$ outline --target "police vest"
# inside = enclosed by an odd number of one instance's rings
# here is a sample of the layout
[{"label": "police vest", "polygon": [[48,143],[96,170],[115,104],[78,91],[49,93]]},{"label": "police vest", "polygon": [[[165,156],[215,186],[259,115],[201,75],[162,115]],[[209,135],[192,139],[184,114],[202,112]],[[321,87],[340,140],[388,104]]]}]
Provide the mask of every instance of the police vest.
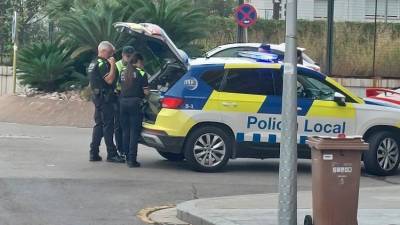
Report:
[{"label": "police vest", "polygon": [[[119,76],[116,83],[116,88],[114,89],[118,92],[122,91],[121,90],[121,79],[120,81],[121,75],[126,68],[126,64],[125,66],[122,60],[119,60],[116,64],[116,66],[118,73]],[[146,75],[145,71],[139,68],[136,68],[137,72],[138,71],[141,76],[145,76]]]},{"label": "police vest", "polygon": [[146,79],[144,71],[141,71],[136,68],[135,67],[132,74],[128,74],[128,70],[127,69],[122,72],[120,79],[120,83],[121,91],[120,96],[125,97],[131,97],[144,98],[144,94],[143,87],[144,89],[144,84],[147,84],[147,79]]},{"label": "police vest", "polygon": [[110,66],[108,62],[104,59],[97,57],[96,59],[92,60],[92,61],[89,66],[88,65],[87,71],[90,81],[90,85],[93,90],[96,89],[102,90],[106,89],[111,89],[114,87],[113,86],[106,83],[104,79],[104,76],[109,72],[110,68]]}]

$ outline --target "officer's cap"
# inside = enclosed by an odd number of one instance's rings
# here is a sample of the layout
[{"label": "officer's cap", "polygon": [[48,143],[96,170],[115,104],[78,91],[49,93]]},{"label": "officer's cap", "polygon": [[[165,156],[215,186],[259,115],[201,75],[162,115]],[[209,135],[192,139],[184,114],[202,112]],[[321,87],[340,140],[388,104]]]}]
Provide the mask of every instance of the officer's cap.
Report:
[{"label": "officer's cap", "polygon": [[125,54],[132,54],[136,51],[135,50],[132,46],[124,46],[122,50],[122,53]]}]

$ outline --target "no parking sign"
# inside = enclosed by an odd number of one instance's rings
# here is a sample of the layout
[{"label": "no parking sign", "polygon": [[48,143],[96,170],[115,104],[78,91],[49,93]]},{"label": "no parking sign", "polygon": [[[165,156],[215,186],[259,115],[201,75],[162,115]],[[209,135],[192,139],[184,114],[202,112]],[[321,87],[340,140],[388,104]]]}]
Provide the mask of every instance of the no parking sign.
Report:
[{"label": "no parking sign", "polygon": [[235,13],[234,14],[236,23],[240,26],[244,28],[247,28],[255,24],[257,20],[257,12],[255,8],[252,5],[248,4],[242,4],[235,9]]}]

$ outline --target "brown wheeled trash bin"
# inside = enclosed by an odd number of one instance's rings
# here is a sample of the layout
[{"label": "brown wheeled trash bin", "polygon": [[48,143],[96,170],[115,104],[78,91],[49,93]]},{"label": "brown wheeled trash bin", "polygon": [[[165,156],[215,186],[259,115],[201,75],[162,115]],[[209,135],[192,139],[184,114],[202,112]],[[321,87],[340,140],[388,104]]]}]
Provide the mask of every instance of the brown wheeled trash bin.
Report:
[{"label": "brown wheeled trash bin", "polygon": [[312,192],[313,218],[307,215],[303,225],[357,225],[358,198],[359,194],[359,187],[361,168],[361,159],[362,151],[368,149],[368,144],[363,141],[361,137],[345,138],[332,138],[312,137],[308,139],[307,144],[311,147],[312,161]]}]

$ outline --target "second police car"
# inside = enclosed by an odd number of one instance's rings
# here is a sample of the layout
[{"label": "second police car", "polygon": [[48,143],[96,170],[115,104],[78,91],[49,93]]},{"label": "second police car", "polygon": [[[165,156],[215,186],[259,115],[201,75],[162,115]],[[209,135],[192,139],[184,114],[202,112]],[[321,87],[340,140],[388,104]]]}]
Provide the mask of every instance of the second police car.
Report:
[{"label": "second police car", "polygon": [[[178,50],[162,29],[156,25],[150,24],[116,23],[119,32],[129,33],[135,37],[134,45],[141,51],[150,52],[159,65],[159,70],[153,73],[149,80],[153,90],[146,109],[142,135],[145,144],[155,148],[165,158],[176,161],[186,159],[194,170],[207,172],[218,171],[226,165],[229,159],[240,158],[264,158],[279,157],[279,143],[285,137],[281,136],[282,81],[283,67],[281,63],[268,63],[249,58],[202,58],[189,61],[183,52]],[[369,142],[371,148],[363,154],[364,167],[368,173],[379,175],[389,175],[396,172],[400,161],[400,109],[381,106],[367,103],[330,78],[307,67],[298,66],[298,157],[309,158],[311,153],[305,144],[308,136],[337,136],[344,133],[348,136],[359,135]]]}]

